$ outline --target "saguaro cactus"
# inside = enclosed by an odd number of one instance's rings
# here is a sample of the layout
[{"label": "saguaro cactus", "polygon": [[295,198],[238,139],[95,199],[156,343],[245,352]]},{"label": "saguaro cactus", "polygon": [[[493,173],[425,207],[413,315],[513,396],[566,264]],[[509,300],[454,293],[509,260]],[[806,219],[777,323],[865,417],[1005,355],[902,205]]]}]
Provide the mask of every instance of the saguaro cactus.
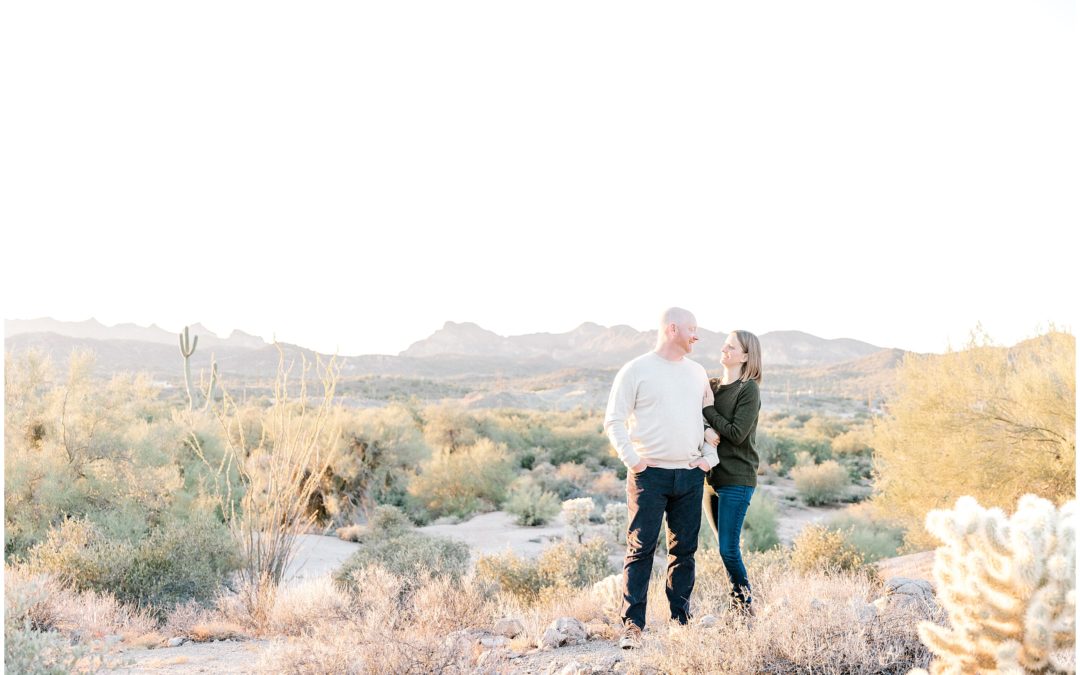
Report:
[{"label": "saguaro cactus", "polygon": [[1011,672],[1075,672],[1075,499],[1058,509],[1050,502],[1032,495],[1024,495],[1011,519],[999,509],[983,509],[972,497],[960,497],[954,510],[931,510],[926,519],[926,528],[946,545],[936,549],[934,570],[939,600],[948,613],[951,628],[923,621],[919,626],[920,637],[937,658],[931,666],[930,673]]},{"label": "saguaro cactus", "polygon": [[193,339],[189,339],[189,327],[185,326],[183,330],[179,335],[180,351],[184,360],[184,369],[186,389],[189,401],[189,411],[194,407],[194,399],[192,390],[191,377],[190,357],[194,352],[197,346],[198,335],[195,335]]}]

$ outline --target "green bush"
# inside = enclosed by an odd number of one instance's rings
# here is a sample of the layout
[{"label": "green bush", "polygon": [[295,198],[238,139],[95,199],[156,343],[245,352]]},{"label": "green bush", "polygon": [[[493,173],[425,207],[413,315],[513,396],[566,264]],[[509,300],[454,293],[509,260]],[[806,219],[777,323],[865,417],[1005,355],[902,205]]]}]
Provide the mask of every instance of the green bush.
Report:
[{"label": "green bush", "polygon": [[536,561],[519,557],[511,551],[489,556],[481,556],[476,563],[476,575],[479,580],[496,583],[505,592],[512,594],[527,603],[535,602],[541,595],[554,589],[582,588],[597,582],[612,573],[608,545],[603,539],[595,538],[581,544],[570,542],[560,542],[545,549]]},{"label": "green bush", "polygon": [[384,408],[359,410],[335,411],[335,421],[331,426],[341,431],[334,441],[338,447],[328,471],[323,477],[319,489],[322,511],[319,515],[321,521],[340,526],[356,521],[361,512],[371,510],[375,504],[390,504],[404,506],[408,503],[408,486],[419,465],[432,455],[412,411],[401,404],[392,404]]},{"label": "green bush", "polygon": [[503,592],[509,593],[527,603],[535,601],[543,589],[550,585],[541,577],[537,561],[521,557],[509,550],[502,553],[480,556],[476,564],[476,576],[479,581],[496,584]]},{"label": "green bush", "polygon": [[66,375],[56,374],[48,359],[31,351],[5,357],[5,436],[4,463],[5,560],[22,560],[32,546],[45,540],[51,527],[65,519],[87,517],[101,523],[100,515],[122,510],[129,532],[141,532],[165,519],[176,495],[185,484],[175,457],[185,438],[185,430],[174,421],[147,376],[118,375],[106,381],[94,378],[94,354],[80,351],[72,354]]},{"label": "green bush", "polygon": [[433,518],[449,515],[464,518],[481,509],[494,509],[503,503],[508,487],[514,477],[513,463],[504,446],[498,445],[487,439],[481,439],[475,445],[458,449],[453,452],[443,450],[424,465],[422,473],[414,478],[410,484],[409,491],[413,503]]},{"label": "green bush", "polygon": [[406,514],[398,507],[391,505],[379,505],[374,510],[368,524],[368,530],[369,536],[394,537],[413,529],[413,524]]},{"label": "green bush", "polygon": [[594,411],[577,410],[560,412],[515,410],[500,410],[477,413],[481,435],[503,444],[519,456],[519,465],[526,469],[545,462],[555,465],[574,463],[613,467],[619,462],[609,451],[608,441],[602,431],[602,415]]},{"label": "green bush", "polygon": [[838,502],[844,498],[850,483],[850,478],[847,470],[834,460],[829,460],[819,465],[794,467],[791,472],[797,490],[801,498],[809,505],[818,505]]},{"label": "green bush", "polygon": [[545,491],[530,477],[526,475],[518,478],[512,486],[508,497],[503,507],[505,511],[516,516],[517,525],[528,526],[537,526],[546,524],[560,512],[561,506],[559,498],[556,494]]},{"label": "green bush", "polygon": [[378,566],[412,584],[424,576],[445,577],[456,580],[461,578],[466,572],[470,554],[467,544],[445,537],[429,536],[413,531],[405,531],[395,536],[373,537],[343,563],[333,577],[342,588],[358,593],[365,590],[356,586],[353,572],[373,566]]},{"label": "green bush", "polygon": [[758,431],[756,446],[764,463],[774,467],[779,475],[784,476],[795,466],[795,441],[792,437],[763,431]]},{"label": "green bush", "polygon": [[545,462],[535,465],[528,474],[540,487],[543,491],[553,493],[562,501],[585,496],[581,488],[572,480],[566,471],[561,471],[550,463]]},{"label": "green bush", "polygon": [[761,490],[755,490],[746,514],[743,526],[743,545],[746,550],[758,552],[769,550],[779,545],[778,526],[778,509],[775,501]]},{"label": "green bush", "polygon": [[847,472],[852,482],[871,479],[873,475],[873,461],[871,456],[863,455],[845,455],[840,457],[839,462]]},{"label": "green bush", "polygon": [[793,568],[804,574],[815,571],[823,571],[829,573],[867,570],[867,566],[862,554],[846,540],[842,533],[833,531],[818,525],[807,525],[794,541],[790,559]]},{"label": "green bush", "polygon": [[51,532],[45,541],[29,551],[27,568],[32,572],[51,574],[77,589],[112,593],[119,601],[163,611],[178,603],[190,600],[205,602],[212,598],[239,564],[238,550],[225,526],[209,518],[198,518],[188,521],[170,521],[139,541],[111,538],[90,520],[70,520]]},{"label": "green bush", "polygon": [[842,535],[846,541],[860,553],[865,561],[869,563],[897,556],[903,543],[905,531],[903,527],[897,524],[871,515],[864,509],[854,507],[846,512],[837,515],[825,522],[825,527]]}]

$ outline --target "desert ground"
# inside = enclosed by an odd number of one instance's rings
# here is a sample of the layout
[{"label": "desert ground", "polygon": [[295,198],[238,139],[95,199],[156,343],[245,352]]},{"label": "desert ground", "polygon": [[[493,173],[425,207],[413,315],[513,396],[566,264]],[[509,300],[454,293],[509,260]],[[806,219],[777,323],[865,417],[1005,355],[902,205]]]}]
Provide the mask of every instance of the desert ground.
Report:
[{"label": "desert ground", "polygon": [[[266,653],[274,648],[273,640],[252,639],[203,643],[187,642],[177,647],[126,650],[118,655],[125,664],[108,672],[127,675],[141,675],[153,673],[251,673],[269,672],[260,663]],[[522,556],[537,556],[549,543],[571,534],[560,516],[544,527],[524,527],[515,525],[513,515],[498,511],[476,515],[465,522],[438,524],[417,528],[420,532],[454,538],[469,545],[474,561],[479,555],[496,553],[509,549]],[[331,574],[360,546],[331,535],[300,535],[297,551],[287,574],[287,584],[298,584]],[[600,639],[575,646],[526,654],[513,662],[513,673],[554,673],[575,662],[592,664],[609,663],[622,658],[622,653],[612,641]],[[759,486],[775,499],[779,507],[779,534],[783,544],[789,544],[805,525],[823,520],[845,506],[808,507],[793,499],[794,487],[789,479],[776,479],[773,483]],[[933,553],[922,553],[879,562],[885,575],[929,579]],[[613,566],[618,567],[621,561],[620,555],[612,555]]]}]

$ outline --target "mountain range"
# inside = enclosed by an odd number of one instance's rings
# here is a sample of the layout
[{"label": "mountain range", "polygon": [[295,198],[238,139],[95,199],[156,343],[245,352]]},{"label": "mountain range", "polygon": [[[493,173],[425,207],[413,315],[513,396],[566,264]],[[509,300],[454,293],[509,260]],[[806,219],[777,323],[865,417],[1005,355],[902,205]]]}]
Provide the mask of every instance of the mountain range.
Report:
[{"label": "mountain range", "polygon": [[[443,327],[396,355],[339,356],[342,395],[379,400],[426,391],[433,400],[445,396],[464,398],[475,406],[566,407],[572,403],[601,406],[614,369],[655,346],[656,331],[640,331],[625,325],[607,327],[587,322],[568,332],[502,336],[473,323],[446,322]],[[178,336],[155,325],[144,327],[129,323],[108,327],[97,321],[67,322],[45,319],[4,321],[6,352],[15,354],[32,348],[47,354],[62,367],[74,349],[84,348],[96,353],[95,372],[103,377],[122,372],[145,372],[168,387],[182,383],[183,367]],[[836,395],[865,400],[889,388],[892,371],[905,353],[852,339],[825,339],[798,331],[779,331],[760,334],[764,363],[772,384],[764,388],[788,391],[805,388],[805,383],[828,384]],[[223,376],[246,386],[269,382],[282,357],[289,361],[330,357],[296,345],[271,343],[238,330],[222,339],[197,323],[189,327],[189,333],[200,338],[191,362],[193,372],[208,371],[212,355]],[[720,369],[720,351],[727,334],[700,328],[692,357],[714,374]]]},{"label": "mountain range", "polygon": [[[343,358],[376,372],[384,370],[397,360],[404,364],[440,359],[464,364],[485,361],[541,365],[604,368],[616,367],[654,347],[657,331],[640,331],[625,325],[606,327],[587,322],[566,333],[537,333],[505,337],[472,323],[448,322],[430,336],[414,343],[396,356],[356,356]],[[120,348],[139,352],[144,356],[159,352],[150,345],[178,348],[178,336],[155,325],[144,327],[129,323],[108,327],[93,319],[80,322],[66,322],[44,318],[32,320],[5,320],[5,342],[13,347],[37,343],[51,351],[67,345],[93,346],[107,355]],[[771,366],[822,366],[850,361],[881,351],[880,347],[853,339],[824,339],[799,331],[776,331],[760,335],[764,361]],[[225,356],[245,362],[262,360],[257,354],[276,353],[276,349],[261,338],[235,329],[227,338],[220,338],[200,324],[189,326],[190,335],[200,338],[197,352],[215,351],[220,363]],[[709,369],[718,368],[726,333],[699,329],[699,339],[692,356]],[[174,353],[169,360],[179,360]]]}]

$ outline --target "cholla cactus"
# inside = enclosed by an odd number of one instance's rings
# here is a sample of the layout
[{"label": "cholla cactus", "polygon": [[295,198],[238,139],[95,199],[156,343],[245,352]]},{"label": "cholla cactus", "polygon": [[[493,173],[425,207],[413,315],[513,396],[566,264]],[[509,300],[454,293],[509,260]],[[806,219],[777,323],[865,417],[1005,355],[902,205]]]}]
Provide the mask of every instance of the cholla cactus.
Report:
[{"label": "cholla cactus", "polygon": [[578,543],[582,542],[584,532],[594,508],[594,503],[592,498],[582,498],[567,500],[562,503],[562,512],[567,524],[577,536]]},{"label": "cholla cactus", "polygon": [[1075,672],[1075,499],[1058,509],[1050,501],[1026,494],[1010,519],[999,508],[983,509],[972,497],[960,497],[954,510],[931,511],[926,518],[926,528],[946,545],[936,549],[934,569],[939,599],[948,613],[951,629],[925,621],[918,626],[921,639],[937,657],[929,671],[934,674],[984,672]]},{"label": "cholla cactus", "polygon": [[604,521],[611,529],[616,543],[619,544],[625,543],[625,537],[627,529],[628,508],[625,503],[614,502],[606,505],[604,512]]}]

